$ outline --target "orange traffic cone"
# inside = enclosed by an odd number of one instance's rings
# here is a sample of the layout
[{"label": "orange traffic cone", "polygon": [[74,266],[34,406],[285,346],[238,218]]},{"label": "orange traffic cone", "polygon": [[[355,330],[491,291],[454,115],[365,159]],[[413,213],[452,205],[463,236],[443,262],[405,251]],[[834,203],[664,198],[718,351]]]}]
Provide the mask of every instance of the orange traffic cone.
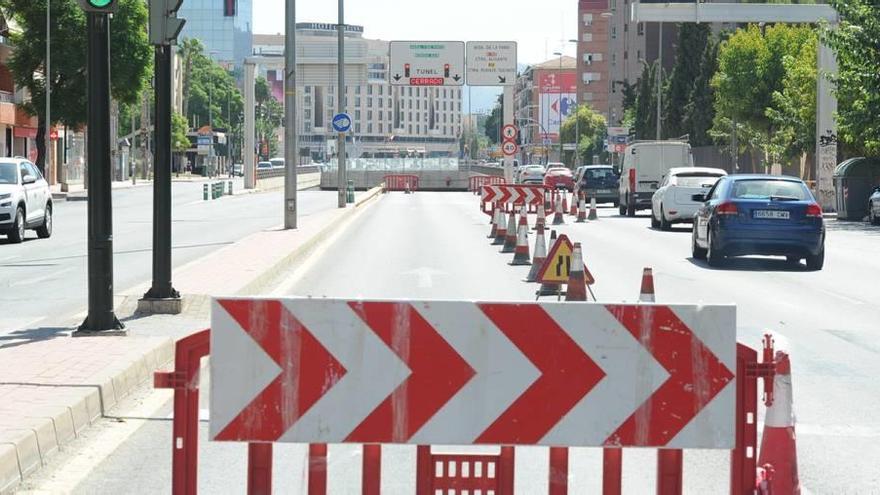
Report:
[{"label": "orange traffic cone", "polygon": [[584,271],[584,265],[580,242],[574,243],[571,258],[571,265],[566,293],[565,301],[587,301],[587,294],[586,279]]},{"label": "orange traffic cone", "polygon": [[653,275],[652,268],[647,267],[643,269],[643,274],[642,278],[639,298],[639,302],[648,302],[652,303],[655,302],[655,296]]},{"label": "orange traffic cone", "polygon": [[525,213],[526,211],[524,206],[522,212],[517,230],[517,237],[513,260],[509,264],[513,266],[526,265],[531,265],[528,242],[528,226]]},{"label": "orange traffic cone", "polygon": [[795,418],[793,410],[793,401],[790,358],[785,351],[777,351],[775,357],[776,371],[773,384],[774,399],[766,412],[758,465],[772,467],[772,493],[797,495],[801,493],[797,465]]},{"label": "orange traffic cone", "polygon": [[561,196],[562,194],[562,210],[564,214],[569,213],[568,202],[568,195],[566,191],[562,191]]},{"label": "orange traffic cone", "polygon": [[[556,283],[542,283],[540,287],[536,292],[536,296],[540,297],[541,296],[555,295],[560,294],[561,289],[561,285]],[[557,238],[556,230],[551,230],[549,244],[549,246],[553,246]],[[545,260],[541,265],[543,266],[547,261],[546,257]],[[537,272],[536,277],[537,279]]]},{"label": "orange traffic cone", "polygon": [[550,190],[544,189],[544,205],[545,211],[552,211],[552,194]]},{"label": "orange traffic cone", "polygon": [[579,197],[581,193],[580,191],[576,194],[572,194],[572,200],[568,214],[572,216],[577,216],[578,212]]},{"label": "orange traffic cone", "polygon": [[498,210],[497,205],[493,210],[491,221],[491,227],[490,234],[486,237],[491,238],[495,238],[497,234],[499,210]]},{"label": "orange traffic cone", "polygon": [[538,230],[540,226],[540,228],[544,228],[546,225],[546,211],[543,204],[539,204],[537,208],[536,222],[534,230]]},{"label": "orange traffic cone", "polygon": [[499,208],[498,213],[497,225],[496,236],[490,245],[503,245],[505,241],[506,237],[507,230],[504,218],[503,210]]},{"label": "orange traffic cone", "polygon": [[592,197],[590,203],[590,209],[588,217],[588,220],[597,220],[598,216],[597,214],[596,199],[595,197]]},{"label": "orange traffic cone", "polygon": [[577,214],[577,218],[576,223],[585,223],[587,215],[586,216],[585,201],[584,196],[580,196],[578,203]]},{"label": "orange traffic cone", "polygon": [[512,210],[509,214],[507,223],[506,234],[502,248],[500,252],[503,253],[511,253],[515,250],[517,239],[517,226],[515,216],[515,214]]},{"label": "orange traffic cone", "polygon": [[555,225],[560,225],[565,223],[563,213],[564,207],[562,202],[557,201],[555,205],[555,209],[554,216],[552,224]]},{"label": "orange traffic cone", "polygon": [[539,272],[544,263],[547,254],[543,222],[537,226],[536,242],[535,243],[534,256],[532,262],[532,266],[525,280],[527,282],[535,282]]},{"label": "orange traffic cone", "polygon": [[528,207],[524,203],[520,210],[520,221],[525,223],[525,224],[528,230]]}]

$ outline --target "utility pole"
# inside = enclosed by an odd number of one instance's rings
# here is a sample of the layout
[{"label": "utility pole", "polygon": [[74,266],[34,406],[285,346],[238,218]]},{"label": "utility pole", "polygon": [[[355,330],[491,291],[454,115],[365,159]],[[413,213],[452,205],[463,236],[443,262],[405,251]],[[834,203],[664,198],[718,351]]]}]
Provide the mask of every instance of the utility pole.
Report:
[{"label": "utility pole", "polygon": [[[52,154],[51,125],[51,52],[51,0],[46,0],[46,50],[45,73],[46,97],[45,120],[45,133],[44,137],[45,143],[45,151],[43,175],[51,180],[52,167],[50,167]],[[58,180],[58,175],[56,170],[54,176],[56,183]]]},{"label": "utility pole", "polygon": [[87,123],[89,128],[87,145],[89,159],[87,220],[88,228],[88,311],[86,319],[74,334],[80,336],[122,331],[124,326],[116,317],[113,306],[113,246],[112,203],[110,173],[110,28],[110,15],[115,9],[115,0],[82,0],[81,7],[87,12],[88,50],[87,57],[88,95]]},{"label": "utility pole", "polygon": [[156,151],[154,163],[153,202],[152,277],[152,286],[138,303],[139,311],[148,313],[177,314],[181,311],[180,294],[172,286],[171,180],[172,140],[171,132],[172,120],[172,67],[173,45],[184,24],[183,20],[176,18],[176,12],[183,0],[150,0],[150,42],[154,45],[155,61],[155,82],[154,86],[155,114],[155,143]]},{"label": "utility pole", "polygon": [[[344,114],[345,108],[344,49],[344,0],[338,0],[338,76],[337,99],[337,114]],[[345,208],[347,203],[346,198],[346,143],[345,141],[346,133],[340,132],[338,135],[337,147],[338,183],[338,208]]]},{"label": "utility pole", "polygon": [[662,82],[663,60],[663,23],[659,22],[659,36],[658,69],[656,81],[657,81],[657,106],[656,129],[656,140],[661,140],[662,132],[662,117],[661,113],[662,109]]},{"label": "utility pole", "polygon": [[296,19],[295,8],[296,0],[286,0],[285,55],[285,94],[284,98],[285,116],[285,184],[284,224],[286,229],[297,229],[297,170],[299,162],[298,136],[296,107],[297,103],[296,78]]}]

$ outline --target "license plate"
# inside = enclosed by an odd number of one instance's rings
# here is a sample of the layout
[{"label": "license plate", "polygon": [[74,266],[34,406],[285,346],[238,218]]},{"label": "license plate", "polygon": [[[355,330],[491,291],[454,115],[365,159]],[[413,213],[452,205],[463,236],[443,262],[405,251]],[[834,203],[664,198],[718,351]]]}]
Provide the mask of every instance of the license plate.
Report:
[{"label": "license plate", "polygon": [[596,191],[598,192],[596,193],[601,194],[607,194],[613,192],[609,189],[600,189]]},{"label": "license plate", "polygon": [[754,218],[761,219],[779,219],[786,220],[790,218],[790,212],[786,211],[774,210],[755,210],[754,213]]}]

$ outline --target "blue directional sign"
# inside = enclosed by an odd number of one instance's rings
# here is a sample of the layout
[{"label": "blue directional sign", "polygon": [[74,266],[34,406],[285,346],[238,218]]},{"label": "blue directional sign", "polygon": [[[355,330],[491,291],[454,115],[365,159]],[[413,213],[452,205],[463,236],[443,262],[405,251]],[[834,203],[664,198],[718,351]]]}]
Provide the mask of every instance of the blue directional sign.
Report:
[{"label": "blue directional sign", "polygon": [[346,113],[339,113],[334,116],[332,120],[332,126],[335,131],[340,133],[347,132],[351,129],[352,124],[352,120],[350,115]]}]

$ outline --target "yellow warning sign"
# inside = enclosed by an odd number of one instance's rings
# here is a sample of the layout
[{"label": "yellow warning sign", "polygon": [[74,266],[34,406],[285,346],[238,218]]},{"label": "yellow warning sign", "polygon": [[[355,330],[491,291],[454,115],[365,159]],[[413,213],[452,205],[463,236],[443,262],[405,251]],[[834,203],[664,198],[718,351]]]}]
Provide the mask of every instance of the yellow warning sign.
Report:
[{"label": "yellow warning sign", "polygon": [[[540,283],[559,284],[567,284],[570,276],[572,261],[573,245],[566,235],[563,234],[558,237],[555,243],[551,248],[539,273],[537,278]],[[584,262],[584,269],[585,280],[588,285],[592,285],[596,282]]]}]

